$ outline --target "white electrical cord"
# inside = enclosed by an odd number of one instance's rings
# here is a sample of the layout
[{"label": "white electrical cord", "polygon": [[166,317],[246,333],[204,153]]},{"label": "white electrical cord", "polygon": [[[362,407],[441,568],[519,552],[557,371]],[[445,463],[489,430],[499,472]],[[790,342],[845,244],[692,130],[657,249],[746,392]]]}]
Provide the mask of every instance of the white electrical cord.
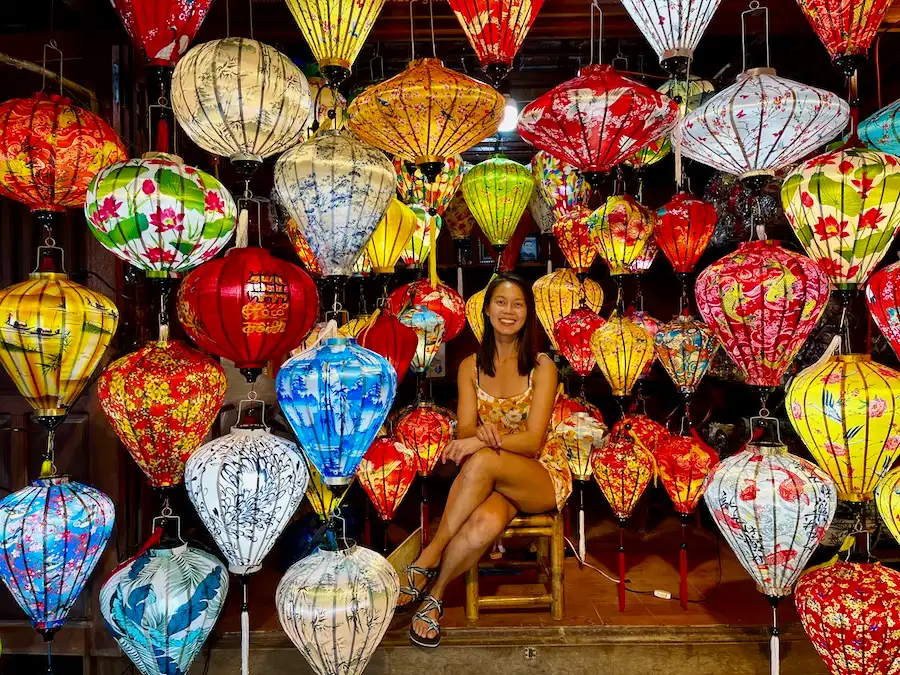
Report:
[{"label": "white electrical cord", "polygon": [[[583,558],[579,556],[578,550],[568,538],[564,536],[564,541],[572,551],[577,561],[583,566],[593,570],[598,573],[606,579],[618,586],[619,580],[611,576],[601,569],[587,562]],[[672,593],[664,590],[656,589],[651,594],[658,598],[668,600],[673,599]],[[641,591],[640,593],[650,594],[650,593]],[[633,592],[638,592],[631,589],[627,589]]]}]

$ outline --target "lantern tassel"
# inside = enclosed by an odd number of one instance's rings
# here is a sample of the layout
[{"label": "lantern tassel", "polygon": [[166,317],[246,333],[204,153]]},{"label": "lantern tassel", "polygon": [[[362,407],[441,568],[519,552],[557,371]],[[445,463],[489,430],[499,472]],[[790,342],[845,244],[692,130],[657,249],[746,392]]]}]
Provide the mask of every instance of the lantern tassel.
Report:
[{"label": "lantern tassel", "polygon": [[432,220],[429,234],[430,242],[429,258],[428,262],[429,266],[429,278],[432,288],[437,288],[438,283],[437,264],[436,235],[436,223]]},{"label": "lantern tassel", "polygon": [[773,618],[773,624],[770,642],[770,675],[780,675],[780,647],[779,632],[777,622],[777,618],[778,598],[772,597],[770,600],[772,606]]},{"label": "lantern tassel", "polygon": [[619,530],[620,538],[618,558],[619,570],[618,605],[620,613],[624,613],[625,609],[626,587],[626,562],[624,542],[624,524],[620,519]]},{"label": "lantern tassel", "polygon": [[463,289],[463,271],[461,266],[457,266],[457,291],[460,296],[464,296]]},{"label": "lantern tassel", "polygon": [[249,675],[249,650],[250,636],[249,615],[248,592],[248,581],[246,576],[240,576],[242,590],[241,621],[241,671],[242,675]]},{"label": "lantern tassel", "polygon": [[680,599],[680,603],[683,610],[688,610],[688,562],[687,549],[686,524],[686,516],[682,513],[682,520],[681,524],[682,538],[680,553],[680,587],[679,591]]},{"label": "lantern tassel", "polygon": [[579,494],[578,525],[578,555],[581,562],[585,561],[586,552],[585,522],[584,499],[584,488],[579,480],[577,487]]}]

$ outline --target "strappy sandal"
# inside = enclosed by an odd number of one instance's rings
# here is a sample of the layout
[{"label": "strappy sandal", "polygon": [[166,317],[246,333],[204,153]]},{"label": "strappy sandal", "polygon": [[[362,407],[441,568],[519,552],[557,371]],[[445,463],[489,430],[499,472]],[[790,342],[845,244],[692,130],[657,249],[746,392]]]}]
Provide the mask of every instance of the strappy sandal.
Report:
[{"label": "strappy sandal", "polygon": [[[439,567],[429,568],[425,568],[413,565],[407,567],[407,585],[400,588],[400,594],[412,598],[408,603],[398,604],[395,609],[395,615],[400,615],[405,614],[413,610],[421,601],[423,596],[437,577],[439,571]],[[413,575],[417,574],[425,578],[426,582],[424,586],[420,589],[416,587]]]},{"label": "strappy sandal", "polygon": [[436,631],[436,637],[426,637],[416,633],[411,622],[409,632],[410,640],[415,645],[427,648],[434,648],[438,647],[441,641],[441,634],[439,622],[427,615],[431,610],[438,609],[438,621],[443,617],[443,602],[430,595],[424,595],[424,605],[413,615],[412,620],[414,622],[418,620],[426,624],[428,628],[427,632]]}]

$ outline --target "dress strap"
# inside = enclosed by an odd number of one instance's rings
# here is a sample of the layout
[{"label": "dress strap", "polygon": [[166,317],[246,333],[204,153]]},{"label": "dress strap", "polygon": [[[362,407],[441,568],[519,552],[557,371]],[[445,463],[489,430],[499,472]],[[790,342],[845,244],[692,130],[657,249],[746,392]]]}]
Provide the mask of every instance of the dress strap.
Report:
[{"label": "dress strap", "polygon": [[476,378],[476,383],[479,388],[480,386],[480,370],[478,364],[478,359],[477,354],[473,361],[473,365],[474,371]]}]

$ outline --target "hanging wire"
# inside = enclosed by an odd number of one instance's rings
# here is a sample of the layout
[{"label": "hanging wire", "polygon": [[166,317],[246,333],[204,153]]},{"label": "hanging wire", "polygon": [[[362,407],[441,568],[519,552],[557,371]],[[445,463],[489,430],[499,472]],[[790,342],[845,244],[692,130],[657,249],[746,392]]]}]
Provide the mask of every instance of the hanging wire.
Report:
[{"label": "hanging wire", "polygon": [[43,46],[42,67],[42,83],[41,92],[43,92],[46,86],[47,60],[47,51],[50,50],[55,51],[59,57],[59,71],[58,75],[60,90],[60,95],[63,95],[63,53],[57,45],[56,41],[52,38]]},{"label": "hanging wire", "polygon": [[591,0],[590,25],[590,41],[589,45],[590,59],[589,64],[594,65],[594,15],[595,9],[599,16],[599,28],[597,42],[597,63],[602,65],[602,49],[603,27],[603,11],[600,6],[598,0]]},{"label": "hanging wire", "polygon": [[249,26],[250,38],[253,39],[254,37],[253,13],[253,0],[248,0],[249,8]]},{"label": "hanging wire", "polygon": [[414,21],[414,16],[413,12],[414,2],[410,1],[409,6],[410,28],[411,50],[411,61],[415,61],[415,44]]},{"label": "hanging wire", "polygon": [[434,28],[433,5],[433,0],[429,0],[429,8],[430,22],[431,38],[433,50],[433,54],[434,58],[437,58],[436,49],[436,45]]},{"label": "hanging wire", "polygon": [[747,56],[748,52],[746,38],[746,17],[757,12],[762,12],[764,15],[766,59],[766,68],[770,67],[769,15],[767,7],[761,6],[759,0],[752,0],[749,4],[748,9],[743,11],[741,17],[742,72],[747,70]]}]

